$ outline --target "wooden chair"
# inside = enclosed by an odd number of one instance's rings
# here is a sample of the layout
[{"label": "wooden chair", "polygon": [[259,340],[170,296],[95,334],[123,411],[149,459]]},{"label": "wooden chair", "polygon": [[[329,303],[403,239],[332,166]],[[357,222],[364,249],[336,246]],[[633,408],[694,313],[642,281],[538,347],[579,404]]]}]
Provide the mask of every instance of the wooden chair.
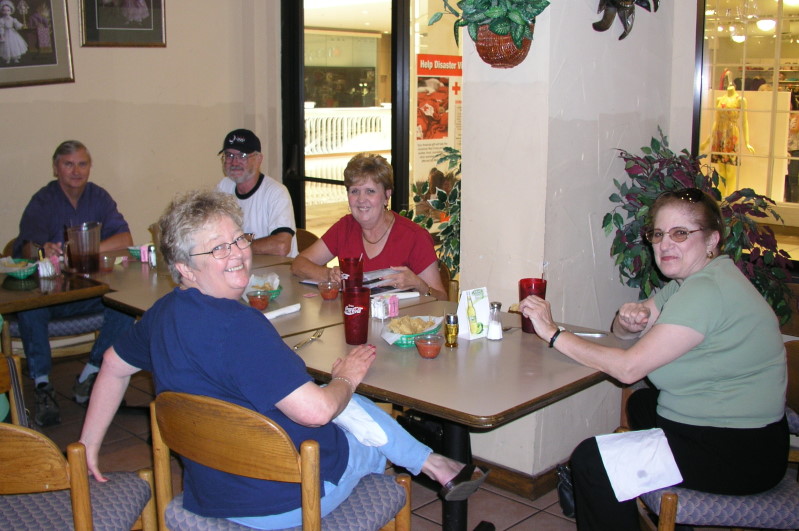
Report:
[{"label": "wooden chair", "polygon": [[297,241],[298,251],[301,252],[307,248],[320,238],[308,230],[301,228],[297,228],[295,235],[296,235]]},{"label": "wooden chair", "polygon": [[[51,354],[53,358],[64,357],[84,354],[90,351],[103,323],[103,312],[98,313],[55,319],[48,324],[48,334],[51,341]],[[23,348],[12,349],[12,340],[20,338],[19,327],[14,315],[4,315],[4,320],[0,334],[0,348],[4,354],[9,355],[13,354],[25,357]],[[10,255],[12,251],[16,238],[7,243],[3,251],[3,255]],[[71,340],[66,345],[54,346],[53,341]],[[77,339],[86,336],[85,340],[77,341]]]},{"label": "wooden chair", "polygon": [[[27,415],[22,395],[22,383],[21,362],[19,356],[3,356],[4,359],[0,360],[0,393],[7,393],[10,407],[10,413],[12,424],[19,425],[28,426]],[[15,370],[10,370],[10,365],[13,366]],[[11,360],[10,364],[7,361]]]},{"label": "wooden chair", "polygon": [[[642,495],[639,499],[642,513],[641,520],[651,529],[655,528],[644,514],[647,508],[659,515],[658,531],[673,531],[675,523],[703,526],[733,526],[734,531],[744,528],[789,529],[799,529],[799,485],[796,472],[789,468],[782,481],[771,490],[754,495],[742,496],[731,496],[711,494],[678,487],[670,487]],[[799,349],[799,341],[788,341],[786,345],[788,368],[788,386],[786,411],[789,421],[789,429],[792,434],[799,435]],[[792,447],[789,452],[789,462],[799,463],[799,448]]]},{"label": "wooden chair", "polygon": [[188,459],[225,472],[263,480],[302,483],[302,530],[320,530],[322,523],[342,529],[348,528],[347,521],[357,520],[361,528],[380,529],[410,529],[410,479],[407,475],[393,476],[374,474],[364,477],[347,500],[322,520],[320,514],[319,446],[315,441],[302,442],[299,454],[285,431],[270,419],[252,410],[213,398],[173,392],[163,392],[150,404],[158,516],[160,528],[174,531],[201,529],[245,530],[249,528],[221,518],[205,518],[183,509],[183,494],[173,498],[170,459],[170,450]]},{"label": "wooden chair", "polygon": [[459,281],[451,279],[451,275],[446,265],[440,260],[438,260],[438,267],[443,287],[447,292],[449,301],[458,303],[459,298]]},{"label": "wooden chair", "polygon": [[31,429],[11,424],[0,424],[0,529],[32,530],[51,529],[74,529],[80,531],[92,531],[95,523],[103,529],[139,529],[156,531],[157,527],[152,472],[148,469],[135,473],[128,472],[108,473],[109,482],[101,483],[89,478],[84,445],[78,442],[68,445],[66,459],[56,445],[45,436]]}]

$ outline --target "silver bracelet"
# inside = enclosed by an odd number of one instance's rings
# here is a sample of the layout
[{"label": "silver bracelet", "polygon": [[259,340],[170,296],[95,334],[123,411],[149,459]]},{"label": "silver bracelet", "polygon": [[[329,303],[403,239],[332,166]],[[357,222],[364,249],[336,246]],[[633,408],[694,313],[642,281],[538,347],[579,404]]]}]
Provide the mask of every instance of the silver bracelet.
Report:
[{"label": "silver bracelet", "polygon": [[331,381],[339,380],[344,381],[349,385],[353,394],[355,393],[356,386],[347,378],[338,376],[339,377],[333,377]]}]

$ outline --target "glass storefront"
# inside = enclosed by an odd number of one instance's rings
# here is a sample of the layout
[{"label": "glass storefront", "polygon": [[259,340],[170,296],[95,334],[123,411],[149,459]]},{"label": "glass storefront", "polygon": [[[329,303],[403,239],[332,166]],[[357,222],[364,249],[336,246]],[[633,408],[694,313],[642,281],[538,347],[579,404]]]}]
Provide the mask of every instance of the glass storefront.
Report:
[{"label": "glass storefront", "polygon": [[[799,0],[706,0],[702,80],[701,86],[700,153],[709,155],[708,160],[727,181],[722,191],[726,195],[735,190],[748,187],[777,201],[782,211],[790,211],[799,200],[799,116],[799,83]],[[788,224],[799,225],[799,215],[795,224],[787,217]]]}]

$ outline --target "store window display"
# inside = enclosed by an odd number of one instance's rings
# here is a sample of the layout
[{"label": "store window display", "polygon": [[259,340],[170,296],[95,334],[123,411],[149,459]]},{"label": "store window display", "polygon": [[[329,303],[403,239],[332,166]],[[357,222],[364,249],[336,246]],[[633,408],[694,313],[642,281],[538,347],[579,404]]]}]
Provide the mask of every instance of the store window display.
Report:
[{"label": "store window display", "polygon": [[716,170],[724,180],[719,183],[719,189],[724,197],[737,190],[737,170],[740,165],[740,145],[742,140],[747,149],[751,154],[755,151],[749,140],[749,128],[746,113],[746,100],[738,93],[729,73],[725,72],[722,78],[722,84],[727,83],[726,93],[717,98],[715,117],[710,136],[702,143],[701,150],[706,151],[709,144],[711,153],[711,161],[715,166]]}]

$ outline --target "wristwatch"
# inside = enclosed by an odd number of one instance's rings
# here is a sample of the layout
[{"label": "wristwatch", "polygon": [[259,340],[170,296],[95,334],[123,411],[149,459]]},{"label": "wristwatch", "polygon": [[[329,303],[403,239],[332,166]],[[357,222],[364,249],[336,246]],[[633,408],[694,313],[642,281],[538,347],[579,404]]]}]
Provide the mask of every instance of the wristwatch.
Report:
[{"label": "wristwatch", "polygon": [[428,288],[425,294],[425,296],[432,296],[433,289],[428,284]]}]

